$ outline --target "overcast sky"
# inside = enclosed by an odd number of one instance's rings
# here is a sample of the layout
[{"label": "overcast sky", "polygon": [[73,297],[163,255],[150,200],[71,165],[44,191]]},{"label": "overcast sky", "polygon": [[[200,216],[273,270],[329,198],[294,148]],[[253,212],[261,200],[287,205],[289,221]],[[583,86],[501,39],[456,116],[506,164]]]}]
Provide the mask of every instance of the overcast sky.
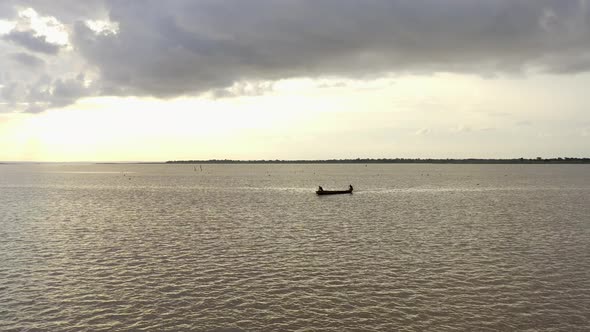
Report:
[{"label": "overcast sky", "polygon": [[292,159],[381,157],[517,157],[590,156],[590,110],[587,96],[590,78],[590,1],[582,0],[364,0],[213,0],[131,1],[87,0],[19,1],[5,0],[0,3],[0,160],[78,161],[83,160],[152,160],[221,158],[252,159]]}]

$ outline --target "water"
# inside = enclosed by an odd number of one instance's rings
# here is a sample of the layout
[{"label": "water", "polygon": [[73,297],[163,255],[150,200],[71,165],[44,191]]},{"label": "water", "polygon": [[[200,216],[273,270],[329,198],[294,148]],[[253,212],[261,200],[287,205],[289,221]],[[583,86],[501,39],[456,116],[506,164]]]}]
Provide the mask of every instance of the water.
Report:
[{"label": "water", "polygon": [[[385,331],[587,331],[590,324],[590,165],[203,165],[203,171],[192,165],[0,165],[0,331]],[[326,189],[345,189],[350,183],[355,187],[354,195],[316,196],[313,192],[319,184]]]}]

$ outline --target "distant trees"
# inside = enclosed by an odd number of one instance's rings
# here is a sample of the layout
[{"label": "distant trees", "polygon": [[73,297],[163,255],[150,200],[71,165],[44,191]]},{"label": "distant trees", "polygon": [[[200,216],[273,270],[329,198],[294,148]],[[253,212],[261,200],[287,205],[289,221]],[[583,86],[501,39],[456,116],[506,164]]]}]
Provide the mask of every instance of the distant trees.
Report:
[{"label": "distant trees", "polygon": [[381,158],[377,159],[369,158],[343,159],[309,160],[238,160],[222,159],[200,160],[179,160],[167,161],[168,164],[348,164],[366,164],[407,163],[436,164],[586,164],[590,163],[590,158],[573,158],[569,157],[547,158],[538,157],[533,159],[518,158],[510,159],[479,159],[475,158],[461,159],[433,159],[429,158],[425,159],[417,158]]}]

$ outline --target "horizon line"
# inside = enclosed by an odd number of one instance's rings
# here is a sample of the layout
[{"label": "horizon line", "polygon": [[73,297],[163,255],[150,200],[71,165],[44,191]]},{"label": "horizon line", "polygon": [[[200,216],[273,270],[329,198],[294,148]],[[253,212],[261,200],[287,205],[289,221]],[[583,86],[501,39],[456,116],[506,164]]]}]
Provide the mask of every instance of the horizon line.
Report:
[{"label": "horizon line", "polygon": [[512,158],[473,158],[468,158],[342,158],[320,159],[216,159],[184,159],[161,161],[57,161],[0,161],[0,164],[193,164],[202,163],[217,164],[248,163],[252,164],[257,163],[275,164],[282,163],[388,163],[504,163],[590,163],[590,157],[557,157],[545,158],[541,157],[529,158],[520,157]]}]

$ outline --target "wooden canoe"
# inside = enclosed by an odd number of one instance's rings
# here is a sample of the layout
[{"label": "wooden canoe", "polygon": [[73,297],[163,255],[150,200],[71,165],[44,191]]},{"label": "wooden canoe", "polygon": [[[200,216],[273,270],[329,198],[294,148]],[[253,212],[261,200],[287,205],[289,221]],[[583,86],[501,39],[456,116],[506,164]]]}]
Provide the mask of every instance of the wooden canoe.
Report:
[{"label": "wooden canoe", "polygon": [[338,191],[332,190],[321,190],[323,191],[317,190],[316,193],[318,195],[325,195],[344,194],[352,194],[352,190],[348,189],[350,190],[342,190]]}]

